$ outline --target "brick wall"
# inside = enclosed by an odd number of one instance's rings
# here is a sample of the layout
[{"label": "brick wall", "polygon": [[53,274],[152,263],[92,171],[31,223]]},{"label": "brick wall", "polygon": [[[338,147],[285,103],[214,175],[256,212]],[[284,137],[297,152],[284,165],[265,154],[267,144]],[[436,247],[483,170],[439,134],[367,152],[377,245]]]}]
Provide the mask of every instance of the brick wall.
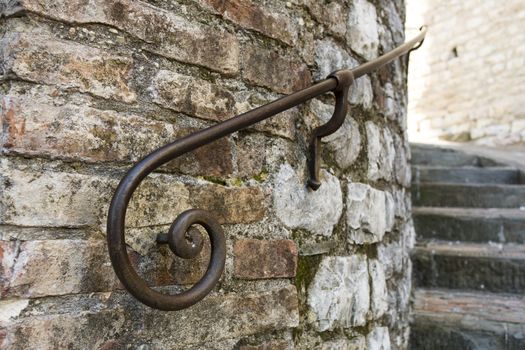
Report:
[{"label": "brick wall", "polygon": [[313,0],[273,1],[230,0],[132,1],[123,0],[57,1],[18,0],[0,2],[3,18],[0,48],[2,55],[1,106],[2,140],[0,210],[0,347],[8,349],[283,349],[401,349],[407,345],[411,265],[407,255],[414,239],[407,188],[410,180],[406,127],[406,66],[402,59],[355,83],[350,99],[352,108],[342,129],[324,140],[322,186],[316,193],[306,190],[305,147],[312,129],[330,118],[334,99],[327,95],[177,159],[150,175],[134,196],[127,215],[127,242],[132,263],[149,284],[173,294],[198,281],[209,259],[208,245],[197,259],[183,260],[155,244],[155,236],[166,231],[179,212],[189,208],[208,209],[222,222],[227,237],[227,260],[224,274],[212,293],[197,305],[179,312],[162,312],[145,307],[123,290],[110,265],[105,238],[105,224],[111,194],[127,169],[147,153],[175,139],[306,86],[339,68],[351,68],[403,42],[404,1],[332,1],[325,4]]},{"label": "brick wall", "polygon": [[449,140],[464,141],[472,140],[482,144],[499,145],[525,143],[525,53],[525,3],[520,0],[499,1],[495,0],[458,0],[445,2],[434,0],[408,0],[407,4],[408,14],[407,28],[416,27],[424,23],[430,25],[425,45],[411,57],[410,86],[409,120],[411,137],[421,131],[427,139],[429,135]]}]

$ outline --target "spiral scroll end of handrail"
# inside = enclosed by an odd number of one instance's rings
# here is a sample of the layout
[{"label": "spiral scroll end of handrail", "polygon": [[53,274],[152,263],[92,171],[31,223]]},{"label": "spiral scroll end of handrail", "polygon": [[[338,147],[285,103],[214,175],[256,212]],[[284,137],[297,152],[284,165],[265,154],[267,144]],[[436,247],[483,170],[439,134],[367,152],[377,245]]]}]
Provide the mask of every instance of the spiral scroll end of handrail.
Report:
[{"label": "spiral scroll end of handrail", "polygon": [[[143,179],[150,171],[146,165],[148,157],[129,171],[117,188],[110,206],[108,220],[108,245],[111,262],[118,277],[126,289],[136,298],[143,303],[153,308],[168,311],[180,310],[188,307],[203,299],[214,287],[218,282],[224,269],[226,257],[226,246],[224,233],[220,224],[209,212],[198,209],[187,210],[177,216],[164,237],[158,237],[157,243],[167,243],[170,249],[176,256],[186,259],[192,259],[199,255],[204,245],[204,238],[196,226],[201,226],[208,233],[211,248],[211,252],[207,269],[202,278],[189,289],[178,294],[169,295],[158,292],[152,288],[139,276],[128,257],[125,239],[125,217],[131,196]],[[155,152],[149,157],[155,157]]]},{"label": "spiral scroll end of handrail", "polygon": [[200,280],[188,289],[178,294],[164,294],[152,288],[140,277],[130,261],[127,251],[125,239],[125,217],[130,200],[134,192],[147,175],[164,164],[184,154],[227,135],[240,130],[325,93],[333,92],[335,96],[335,105],[333,117],[326,123],[313,130],[310,141],[309,152],[309,164],[310,178],[307,185],[314,191],[322,184],[319,177],[321,138],[335,132],[343,124],[348,108],[348,97],[349,89],[354,80],[379,68],[396,58],[420,47],[426,34],[426,27],[423,26],[418,36],[393,50],[371,61],[354,68],[334,72],[326,79],[297,92],[177,140],[152,152],[130,169],[117,188],[114,195],[109,209],[107,227],[107,241],[111,262],[116,274],[125,288],[137,299],[150,307],[166,311],[180,310],[191,306],[203,299],[214,287],[218,282],[224,269],[226,257],[226,245],[225,238],[221,225],[209,212],[198,209],[190,209],[180,214],[174,221],[167,233],[157,236],[157,243],[166,244],[178,256],[185,259],[191,259],[199,256],[204,244],[204,238],[195,226],[200,225],[208,233],[211,249],[209,263],[206,271]]}]

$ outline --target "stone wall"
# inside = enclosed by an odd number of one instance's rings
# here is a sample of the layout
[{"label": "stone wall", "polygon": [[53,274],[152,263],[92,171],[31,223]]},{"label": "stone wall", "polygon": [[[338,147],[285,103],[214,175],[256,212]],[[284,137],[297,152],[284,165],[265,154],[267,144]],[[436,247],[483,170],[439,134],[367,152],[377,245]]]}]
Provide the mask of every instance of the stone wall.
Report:
[{"label": "stone wall", "polygon": [[409,130],[411,137],[419,132],[424,139],[431,136],[454,141],[475,141],[482,144],[499,145],[525,143],[525,37],[525,3],[520,0],[457,0],[444,2],[436,0],[408,0],[407,29],[415,28],[423,23],[430,25],[425,45],[411,57],[409,92]]},{"label": "stone wall", "polygon": [[403,59],[357,81],[351,95],[351,110],[342,129],[324,140],[322,186],[316,193],[306,190],[306,144],[312,129],[330,118],[334,97],[324,96],[171,162],[147,178],[132,199],[127,218],[129,254],[134,266],[150,284],[173,294],[198,281],[208,263],[209,247],[195,260],[182,260],[154,242],[180,212],[189,208],[209,209],[223,225],[227,240],[227,260],[224,274],[212,293],[192,308],[176,312],[162,312],[145,307],[122,289],[109,261],[105,238],[108,205],[116,185],[130,166],[149,152],[177,138],[305,87],[336,69],[353,67],[403,42],[404,1],[311,1],[189,0],[171,1],[85,0],[65,1],[0,1],[2,16],[1,144],[0,347],[12,349],[293,349],[404,349],[407,341],[411,265],[407,254],[414,240],[410,216],[408,150],[406,132],[406,65]]}]

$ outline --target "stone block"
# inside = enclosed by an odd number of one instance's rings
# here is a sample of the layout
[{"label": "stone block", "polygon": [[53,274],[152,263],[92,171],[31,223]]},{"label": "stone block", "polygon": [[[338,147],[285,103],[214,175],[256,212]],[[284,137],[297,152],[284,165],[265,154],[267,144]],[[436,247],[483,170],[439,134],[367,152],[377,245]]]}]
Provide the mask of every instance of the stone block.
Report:
[{"label": "stone block", "polygon": [[[16,305],[0,304],[0,314],[5,315],[3,308],[10,308],[9,317],[1,320],[0,327],[3,331],[2,346],[12,349],[56,348],[69,348],[74,349],[97,348],[104,346],[146,348],[192,348],[204,344],[211,345],[227,340],[267,332],[285,330],[298,326],[299,319],[297,294],[294,286],[288,286],[259,293],[247,294],[232,293],[211,295],[191,308],[176,312],[159,311],[144,306],[130,296],[120,293],[71,296],[60,299],[42,299],[39,303],[31,302],[29,305],[22,300]],[[168,337],[159,336],[159,328],[172,335]],[[78,305],[84,305],[79,310]]]},{"label": "stone block", "polygon": [[389,129],[379,127],[371,121],[365,123],[368,143],[367,147],[368,153],[368,178],[375,181],[380,179],[389,180],[394,176],[395,149],[392,135]]},{"label": "stone block", "polygon": [[233,117],[232,110],[234,104],[234,97],[229,91],[220,86],[195,77],[189,76],[166,70],[161,70],[153,77],[151,85],[148,89],[154,102],[164,107],[196,117],[216,121],[221,121]]},{"label": "stone block", "polygon": [[109,261],[105,241],[101,240],[90,241],[78,240],[52,240],[48,241],[29,241],[25,242],[9,241],[0,241],[1,261],[1,293],[2,297],[39,297],[51,295],[59,295],[86,292],[105,291],[116,288],[119,284]]},{"label": "stone block", "polygon": [[314,278],[308,290],[308,296],[307,303],[313,313],[315,326],[318,331],[324,331],[333,330],[340,327],[347,328],[365,325],[370,306],[370,290],[367,257],[361,254],[356,254],[349,257],[324,257]]},{"label": "stone block", "polygon": [[0,42],[4,56],[4,69],[7,74],[13,75],[20,79],[47,85],[53,85],[65,90],[75,90],[89,93],[103,98],[120,100],[126,102],[135,102],[136,94],[130,83],[133,61],[131,57],[120,55],[82,44],[69,41],[59,40],[47,34],[37,32],[35,33],[19,33],[6,35]]},{"label": "stone block", "polygon": [[313,191],[307,188],[305,184],[306,180],[301,180],[289,163],[281,166],[280,170],[275,179],[274,196],[273,200],[275,212],[279,219],[287,226],[291,228],[301,228],[309,231],[317,235],[327,236],[331,236],[333,228],[338,222],[343,208],[341,187],[338,179],[334,176],[325,171],[321,172],[322,176],[321,179],[322,185],[317,191]]},{"label": "stone block", "polygon": [[322,3],[318,1],[314,0],[305,0],[304,2],[310,11],[314,18],[324,25],[325,25],[328,31],[340,37],[344,37],[346,32],[346,21],[345,14],[347,10],[344,5],[344,4],[337,2]]},{"label": "stone block", "polygon": [[[4,124],[4,148],[6,152],[30,156],[37,156],[55,158],[71,161],[83,161],[91,163],[102,162],[136,162],[154,150],[195,131],[195,128],[187,126],[181,122],[169,123],[146,118],[134,113],[125,113],[94,108],[92,99],[87,96],[74,95],[75,102],[68,101],[67,97],[57,99],[60,93],[57,89],[43,86],[27,88],[19,86],[12,88],[7,95],[3,97],[0,116]],[[167,169],[194,175],[218,176],[231,174],[233,170],[231,143],[226,137],[180,157],[169,163]]]},{"label": "stone block", "polygon": [[389,331],[387,327],[375,327],[366,337],[366,349],[371,350],[391,350],[391,345],[390,340]]},{"label": "stone block", "polygon": [[394,202],[392,197],[389,193],[375,189],[366,184],[356,183],[349,183],[347,187],[347,209],[346,216],[348,241],[357,244],[365,244],[379,242],[383,239],[384,234],[391,231],[394,223]]},{"label": "stone block", "polygon": [[194,207],[201,209],[208,210],[217,218],[220,223],[226,223],[230,224],[237,223],[247,223],[260,221],[265,217],[268,205],[267,196],[261,187],[227,187],[220,185],[210,184],[204,185],[190,187],[190,199]]},{"label": "stone block", "polygon": [[229,75],[238,73],[239,67],[239,43],[237,37],[223,29],[189,21],[183,17],[168,11],[141,1],[121,0],[115,0],[105,1],[99,0],[87,2],[79,0],[69,1],[62,0],[51,2],[44,2],[32,0],[24,0],[19,2],[24,9],[56,20],[72,23],[100,23],[114,27],[144,41],[148,49],[166,57],[192,64],[203,66]]},{"label": "stone block", "polygon": [[247,29],[254,30],[272,38],[279,40],[289,45],[294,45],[297,39],[298,27],[292,16],[261,6],[250,0],[228,0],[224,1],[218,0],[198,0],[198,3],[207,9]]},{"label": "stone block", "polygon": [[[359,126],[355,119],[347,116],[342,126],[334,133],[323,138],[322,141],[327,144],[330,150],[335,156],[335,160],[341,169],[346,169],[352,165],[357,159],[361,150],[361,136],[359,130]],[[324,103],[316,99],[311,101],[310,106],[312,112],[321,122],[323,124],[328,122],[332,116],[334,107]]]},{"label": "stone block", "polygon": [[368,60],[370,60],[377,57],[379,44],[379,27],[377,21],[377,14],[375,6],[366,0],[357,0],[352,2],[351,1],[347,24],[346,40],[349,46],[356,52]]},{"label": "stone block", "polygon": [[235,260],[234,261],[235,276],[242,279],[290,278],[295,276],[297,268],[297,262],[298,250],[293,240],[266,240],[244,239],[235,242],[234,249]]},{"label": "stone block", "polygon": [[295,57],[280,54],[278,51],[252,45],[247,45],[243,50],[243,77],[249,83],[265,87],[282,94],[289,94],[304,88],[311,84],[311,74],[306,65],[301,61]]},{"label": "stone block", "polygon": [[388,309],[388,294],[386,282],[385,271],[384,273],[383,263],[376,259],[369,259],[368,264],[371,282],[371,295],[370,299],[371,303],[370,308],[370,319],[378,319],[382,317]]},{"label": "stone block", "polygon": [[[327,78],[329,74],[337,70],[354,68],[359,65],[358,61],[348,54],[348,50],[337,44],[334,40],[328,39],[315,41],[315,52],[316,56],[315,60],[318,67],[315,78],[319,80]],[[371,108],[374,95],[370,78],[367,76],[363,76],[354,81],[349,92],[349,102],[354,105],[359,105],[367,109]]]}]

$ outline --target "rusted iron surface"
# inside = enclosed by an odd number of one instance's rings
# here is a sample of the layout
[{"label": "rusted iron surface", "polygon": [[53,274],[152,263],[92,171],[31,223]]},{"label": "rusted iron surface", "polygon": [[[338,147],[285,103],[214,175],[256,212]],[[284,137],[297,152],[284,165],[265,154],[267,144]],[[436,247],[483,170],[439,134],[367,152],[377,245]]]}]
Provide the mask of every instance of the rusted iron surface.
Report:
[{"label": "rusted iron surface", "polygon": [[125,237],[125,217],[127,208],[132,195],[143,179],[153,171],[173,159],[230,134],[250,126],[325,93],[333,92],[336,100],[333,116],[327,123],[315,129],[311,136],[309,150],[309,165],[310,177],[307,185],[314,191],[321,185],[319,178],[319,155],[321,138],[333,133],[343,124],[348,108],[348,98],[349,89],[355,79],[372,72],[395,59],[419,47],[423,41],[426,33],[426,28],[422,28],[418,36],[386,54],[353,69],[336,71],[323,80],[309,87],[237,116],[177,140],[152,152],[132,167],[121,181],[114,195],[110,206],[107,227],[108,248],[112,264],[117,275],[124,286],[133,296],[150,307],[162,310],[178,310],[186,308],[198,302],[208,294],[218,281],[224,268],[226,253],[224,234],[217,220],[208,212],[195,209],[185,211],[176,218],[167,235],[162,235],[157,239],[158,243],[168,243],[171,250],[178,256],[189,259],[198,255],[201,250],[203,240],[197,230],[191,229],[193,225],[201,225],[210,237],[211,255],[207,271],[201,279],[188,290],[176,295],[163,294],[149,287],[133,268],[127,255]]}]

